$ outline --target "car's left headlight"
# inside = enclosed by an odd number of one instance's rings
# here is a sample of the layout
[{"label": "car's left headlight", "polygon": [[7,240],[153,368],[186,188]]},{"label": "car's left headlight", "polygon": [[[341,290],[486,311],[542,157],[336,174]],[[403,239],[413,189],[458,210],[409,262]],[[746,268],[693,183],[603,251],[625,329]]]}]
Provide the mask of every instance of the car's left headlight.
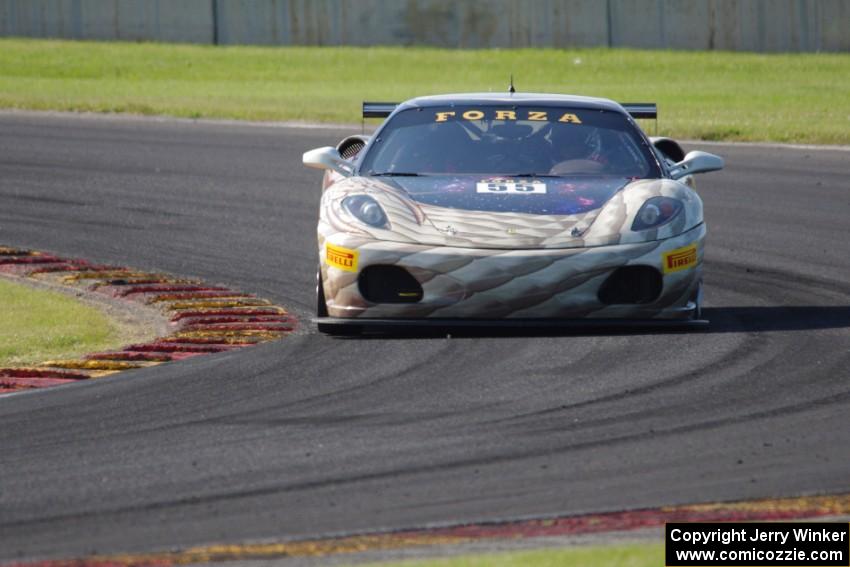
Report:
[{"label": "car's left headlight", "polygon": [[367,195],[351,195],[342,200],[342,204],[343,208],[354,217],[365,224],[377,228],[389,228],[389,221],[386,214],[378,202],[373,198]]},{"label": "car's left headlight", "polygon": [[682,210],[683,206],[680,200],[668,197],[659,196],[648,199],[641,207],[636,215],[632,225],[631,230],[638,231],[656,228],[670,221]]}]

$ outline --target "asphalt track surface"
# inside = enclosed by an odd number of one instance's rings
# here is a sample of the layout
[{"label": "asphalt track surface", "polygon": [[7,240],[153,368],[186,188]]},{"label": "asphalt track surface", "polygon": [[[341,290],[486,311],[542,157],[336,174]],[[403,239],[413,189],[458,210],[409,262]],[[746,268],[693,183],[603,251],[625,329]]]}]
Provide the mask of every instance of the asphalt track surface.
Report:
[{"label": "asphalt track surface", "polygon": [[296,539],[330,534],[461,522],[595,512],[684,503],[848,491],[850,474],[850,157],[849,152],[710,146],[727,159],[727,170],[698,179],[709,225],[706,271],[708,333],[554,334],[534,331],[488,336],[337,339],[318,335],[307,322],[314,304],[315,234],[320,175],[300,165],[303,150],[336,142],[343,131],[6,114],[0,116],[0,243],[202,278],[251,291],[293,308],[305,319],[301,332],[277,343],[0,399],[0,559],[68,556],[262,538]]}]

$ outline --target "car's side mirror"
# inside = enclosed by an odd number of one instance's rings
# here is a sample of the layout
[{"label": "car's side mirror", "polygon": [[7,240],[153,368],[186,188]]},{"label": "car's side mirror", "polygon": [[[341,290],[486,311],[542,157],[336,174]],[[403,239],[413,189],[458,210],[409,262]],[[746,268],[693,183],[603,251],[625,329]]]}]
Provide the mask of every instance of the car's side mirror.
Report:
[{"label": "car's side mirror", "polygon": [[679,179],[688,175],[719,170],[723,169],[724,165],[724,160],[719,156],[705,152],[699,151],[691,151],[680,161],[671,168],[670,174],[673,179]]},{"label": "car's side mirror", "polygon": [[334,147],[329,146],[314,149],[304,153],[302,160],[305,166],[317,169],[332,170],[346,177],[352,176],[354,169],[354,164],[344,159]]}]

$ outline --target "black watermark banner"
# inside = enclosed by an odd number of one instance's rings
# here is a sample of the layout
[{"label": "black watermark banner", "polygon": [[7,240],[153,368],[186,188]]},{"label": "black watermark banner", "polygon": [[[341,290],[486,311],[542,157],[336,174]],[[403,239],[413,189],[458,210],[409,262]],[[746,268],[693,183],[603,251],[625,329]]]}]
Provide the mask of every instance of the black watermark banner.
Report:
[{"label": "black watermark banner", "polygon": [[666,567],[737,566],[790,566],[824,567],[841,566],[850,566],[850,524],[833,522],[785,522],[763,523],[667,523],[665,531]]}]

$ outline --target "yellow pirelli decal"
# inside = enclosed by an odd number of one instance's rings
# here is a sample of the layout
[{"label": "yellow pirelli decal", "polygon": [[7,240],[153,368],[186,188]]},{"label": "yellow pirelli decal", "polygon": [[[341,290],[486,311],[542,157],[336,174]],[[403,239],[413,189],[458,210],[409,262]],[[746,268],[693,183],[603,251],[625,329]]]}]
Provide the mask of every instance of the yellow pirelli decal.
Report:
[{"label": "yellow pirelli decal", "polygon": [[352,250],[342,247],[326,244],[326,261],[328,265],[342,270],[356,272],[358,261],[358,251]]},{"label": "yellow pirelli decal", "polygon": [[688,269],[696,265],[698,256],[697,251],[697,244],[695,243],[688,246],[672,250],[662,255],[663,271],[666,274],[680,271]]}]

